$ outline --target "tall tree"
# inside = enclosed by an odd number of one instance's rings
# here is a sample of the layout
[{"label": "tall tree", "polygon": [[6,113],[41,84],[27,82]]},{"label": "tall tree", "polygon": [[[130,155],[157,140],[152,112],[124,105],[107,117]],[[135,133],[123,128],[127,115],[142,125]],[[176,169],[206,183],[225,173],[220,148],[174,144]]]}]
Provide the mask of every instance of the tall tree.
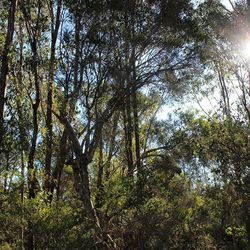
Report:
[{"label": "tall tree", "polygon": [[1,54],[1,61],[0,82],[0,146],[2,146],[2,142],[4,131],[4,115],[5,97],[7,82],[7,78],[9,66],[9,58],[14,32],[14,28],[16,11],[16,7],[17,1],[15,0],[11,0],[9,3],[9,7],[7,25],[4,46],[3,50]]},{"label": "tall tree", "polygon": [[52,111],[51,111],[53,107],[53,89],[55,70],[55,66],[56,60],[55,56],[56,50],[56,45],[59,29],[61,22],[61,16],[62,2],[63,1],[59,0],[56,5],[56,13],[53,12],[55,8],[52,0],[49,3],[49,7],[51,22],[51,38],[50,55],[50,59],[48,73],[49,74],[48,79],[47,101],[46,122],[47,133],[46,134],[46,145],[45,166],[45,188],[46,192],[51,192],[51,180],[52,176],[51,171],[52,146]]}]

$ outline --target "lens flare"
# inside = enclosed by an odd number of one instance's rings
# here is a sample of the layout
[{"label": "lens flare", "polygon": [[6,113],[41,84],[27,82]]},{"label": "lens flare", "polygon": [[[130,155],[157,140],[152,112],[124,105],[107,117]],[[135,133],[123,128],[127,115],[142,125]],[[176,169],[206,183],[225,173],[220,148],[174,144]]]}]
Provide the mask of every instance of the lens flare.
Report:
[{"label": "lens flare", "polygon": [[250,40],[249,40],[242,42],[241,49],[241,53],[244,58],[249,59],[250,59]]}]

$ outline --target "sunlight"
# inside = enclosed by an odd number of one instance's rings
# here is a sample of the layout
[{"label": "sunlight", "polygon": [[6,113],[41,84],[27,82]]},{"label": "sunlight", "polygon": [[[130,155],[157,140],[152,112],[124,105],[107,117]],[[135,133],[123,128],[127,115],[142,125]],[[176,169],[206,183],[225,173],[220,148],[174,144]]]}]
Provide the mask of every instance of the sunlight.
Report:
[{"label": "sunlight", "polygon": [[249,59],[250,59],[250,39],[245,40],[243,43],[242,41],[241,49],[241,53],[244,58]]}]

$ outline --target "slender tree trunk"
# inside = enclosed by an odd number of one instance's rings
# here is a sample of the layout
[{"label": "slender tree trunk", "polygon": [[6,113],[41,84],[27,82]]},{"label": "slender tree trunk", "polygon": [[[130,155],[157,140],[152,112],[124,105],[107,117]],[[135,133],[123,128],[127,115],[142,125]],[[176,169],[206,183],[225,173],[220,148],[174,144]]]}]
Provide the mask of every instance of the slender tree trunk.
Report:
[{"label": "slender tree trunk", "polygon": [[[125,147],[126,157],[128,172],[128,176],[132,177],[133,175],[133,161],[132,142],[132,128],[131,124],[132,122],[131,115],[130,111],[131,113],[130,107],[127,106],[131,104],[126,103],[130,101],[130,99],[126,98],[125,102],[124,100],[123,111],[123,115],[124,129],[125,141],[124,139]],[[129,114],[129,118],[128,116]]]},{"label": "slender tree trunk", "polygon": [[[131,96],[130,94],[125,96],[124,103],[124,113],[123,111],[124,118],[125,138],[125,145],[127,158],[128,176],[132,178],[133,176],[133,171],[134,167],[133,160],[133,148],[132,150],[133,142],[133,128],[131,112]],[[130,42],[126,41],[124,47],[125,45],[125,56],[124,69],[126,73],[124,81],[124,87],[130,89],[131,87],[130,66],[129,43]],[[127,10],[125,13],[125,25],[126,29],[130,29],[128,27],[128,21]]]},{"label": "slender tree trunk", "polygon": [[36,147],[38,134],[38,110],[40,102],[40,93],[38,76],[37,65],[37,54],[36,41],[34,41],[32,48],[33,54],[33,65],[34,81],[36,92],[35,101],[32,105],[33,113],[33,133],[31,143],[31,147],[29,155],[28,163],[29,179],[29,198],[35,198],[35,178],[34,159],[36,151]]},{"label": "slender tree trunk", "polygon": [[[137,105],[134,101],[134,97],[136,97],[132,95],[136,95],[133,90],[132,94],[130,94],[125,97],[126,118],[127,136],[127,140],[126,138],[125,142],[127,145],[128,170],[128,176],[132,178],[133,176],[134,166],[133,145],[133,135],[135,131],[134,130],[134,121],[132,115],[133,109],[134,109],[133,105]],[[126,39],[125,46],[125,70],[126,74],[125,79],[125,87],[129,89],[133,89],[133,72],[130,71],[133,67],[132,68],[130,64],[134,62],[130,59],[134,59],[134,55],[132,54],[131,55],[131,50],[130,41]],[[130,14],[131,3],[133,2],[129,2],[128,5],[124,6],[125,10],[125,14],[124,18],[125,24],[126,29],[129,34],[132,35],[131,29],[131,25],[129,19]],[[133,53],[135,49],[132,49],[132,53]]]},{"label": "slender tree trunk", "polygon": [[128,155],[129,159],[128,164],[128,175],[131,177],[133,177],[134,164],[133,157],[133,126],[131,106],[131,96],[129,95],[126,99],[126,106],[127,124],[127,137]]},{"label": "slender tree trunk", "polygon": [[74,87],[77,88],[78,84],[78,72],[79,68],[80,50],[80,30],[81,18],[77,15],[76,14],[75,27],[75,54],[74,71]]},{"label": "slender tree trunk", "polygon": [[[57,41],[58,32],[60,25],[60,18],[62,1],[58,0],[57,7],[56,18],[54,18],[53,9],[53,5],[52,1],[50,2],[51,22],[51,47],[50,56],[49,73],[49,77],[47,91],[47,102],[46,125],[47,130],[46,137],[46,143],[45,164],[45,190],[47,193],[51,191],[51,170],[52,148],[52,111],[51,111],[53,107],[53,84],[54,80],[55,62],[56,41]],[[50,202],[52,199],[52,194],[49,194],[50,198]]]},{"label": "slender tree trunk", "polygon": [[[33,118],[33,132],[31,142],[31,146],[28,158],[28,173],[29,179],[28,177],[29,183],[28,182],[29,188],[29,197],[30,199],[35,198],[35,178],[34,159],[36,151],[36,147],[38,134],[38,110],[40,103],[40,91],[38,71],[38,63],[37,40],[37,27],[32,28],[31,23],[31,19],[30,15],[27,11],[27,8],[29,8],[25,2],[26,1],[23,1],[21,7],[25,21],[27,30],[29,34],[29,41],[32,53],[32,72],[34,77],[35,97],[35,98],[32,104]],[[41,3],[39,0],[38,5],[38,13],[37,22],[38,24],[40,17]]]},{"label": "slender tree trunk", "polygon": [[115,146],[115,142],[117,127],[120,115],[120,112],[116,112],[114,116],[112,130],[110,137],[109,148],[108,156],[106,164],[105,163],[106,167],[105,176],[107,180],[109,179],[110,175],[110,169],[111,161],[113,154],[113,153]]},{"label": "slender tree trunk", "polygon": [[[137,171],[138,171],[138,175],[140,175],[141,169],[140,144],[140,138],[139,125],[138,108],[137,91],[133,91],[132,96],[133,117],[133,122],[134,128],[133,126],[134,131],[135,143],[136,163]],[[135,48],[133,48],[132,51],[131,59],[132,69],[132,82],[133,84],[136,80],[136,76],[135,61]],[[132,33],[134,33],[133,30]],[[134,30],[134,27],[133,28]]]},{"label": "slender tree trunk", "polygon": [[219,84],[220,82],[221,94],[223,99],[224,107],[223,105],[224,114],[226,118],[230,118],[231,113],[230,108],[230,101],[229,99],[228,90],[226,86],[224,76],[220,69],[218,67]]},{"label": "slender tree trunk", "polygon": [[97,183],[97,189],[96,202],[95,206],[96,208],[100,208],[102,205],[102,198],[104,193],[103,178],[104,168],[103,163],[104,165],[103,158],[103,141],[101,137],[99,147],[99,159],[98,166]]},{"label": "slender tree trunk", "polygon": [[[25,177],[25,153],[27,149],[27,141],[25,128],[24,123],[24,116],[22,107],[22,103],[20,99],[21,98],[15,98],[16,102],[18,118],[18,126],[20,135],[20,139],[21,161],[21,182],[20,189],[21,203],[24,204],[24,197]],[[22,24],[23,23],[19,22],[19,31],[20,49],[19,62],[19,66],[17,74],[17,77],[13,76],[15,87],[15,91],[17,96],[20,97],[23,95],[22,87],[23,69],[22,70],[23,64],[23,37]],[[21,249],[24,249],[24,227],[22,224],[21,229],[20,235],[21,241]]]},{"label": "slender tree trunk", "polygon": [[[29,195],[29,199],[34,199],[35,197],[36,181],[36,171],[34,167],[34,159],[36,151],[36,147],[38,134],[38,110],[40,102],[40,94],[38,78],[37,65],[36,43],[34,43],[34,47],[33,51],[34,55],[34,70],[35,84],[36,94],[35,101],[32,106],[33,112],[33,133],[31,143],[31,148],[29,153],[28,162],[28,177]],[[30,222],[29,221],[28,229],[29,227],[28,244],[28,248],[29,250],[33,250],[34,248],[34,238],[32,230],[32,226]]]},{"label": "slender tree trunk", "polygon": [[[34,167],[34,162],[37,144],[38,132],[39,129],[38,124],[38,111],[40,103],[40,88],[39,84],[38,65],[37,37],[38,35],[38,26],[33,27],[31,24],[31,20],[30,13],[26,10],[30,6],[23,0],[21,5],[22,11],[26,25],[27,30],[29,35],[29,40],[32,53],[32,71],[34,78],[35,98],[32,104],[33,118],[33,132],[31,140],[31,145],[28,158],[28,179],[29,199],[34,199],[36,194],[36,186],[37,182],[36,177],[36,171]],[[33,233],[33,225],[29,220],[28,227],[27,246],[28,250],[34,250],[34,241],[35,241]],[[41,1],[38,1],[37,24],[40,22]]]},{"label": "slender tree trunk", "polygon": [[4,47],[1,58],[0,85],[0,145],[1,147],[3,137],[4,129],[4,115],[5,95],[7,83],[8,68],[9,66],[9,60],[8,56],[10,51],[10,47],[12,43],[13,39],[14,29],[15,18],[16,6],[17,0],[11,0],[10,3],[9,13],[8,17],[8,21],[7,32],[5,38],[5,42]]},{"label": "slender tree trunk", "polygon": [[133,105],[134,123],[134,127],[135,143],[136,159],[136,163],[137,171],[140,172],[141,170],[140,153],[140,141],[139,124],[138,110],[137,103],[137,96],[136,92],[133,92]]}]

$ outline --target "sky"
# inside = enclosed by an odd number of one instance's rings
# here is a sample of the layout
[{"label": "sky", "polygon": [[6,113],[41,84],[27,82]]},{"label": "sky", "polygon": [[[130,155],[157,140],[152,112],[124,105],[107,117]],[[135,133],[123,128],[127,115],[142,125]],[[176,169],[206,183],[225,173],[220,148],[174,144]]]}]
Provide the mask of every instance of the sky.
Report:
[{"label": "sky", "polygon": [[[229,0],[221,0],[220,2],[225,5],[228,9],[232,9],[232,7]],[[234,2],[234,0],[231,1]]]}]

